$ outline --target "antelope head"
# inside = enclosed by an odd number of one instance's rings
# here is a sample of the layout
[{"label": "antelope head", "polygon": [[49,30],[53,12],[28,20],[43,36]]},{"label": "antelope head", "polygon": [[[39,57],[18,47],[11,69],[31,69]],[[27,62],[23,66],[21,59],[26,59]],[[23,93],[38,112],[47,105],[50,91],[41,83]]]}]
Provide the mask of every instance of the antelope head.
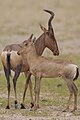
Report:
[{"label": "antelope head", "polygon": [[40,24],[40,27],[44,33],[45,38],[44,36],[45,40],[45,41],[46,47],[47,47],[52,51],[53,51],[54,56],[55,55],[59,55],[59,51],[56,39],[54,35],[54,31],[51,23],[54,17],[54,13],[53,12],[48,10],[44,10],[44,11],[49,13],[50,15],[51,13],[51,16],[48,22],[48,29],[47,29]]},{"label": "antelope head", "polygon": [[21,46],[20,45],[21,49],[16,53],[19,55],[21,55],[23,52],[25,55],[26,51],[26,47],[29,46],[29,45],[34,43],[36,38],[34,37],[33,41],[32,39],[33,35],[32,33],[31,36],[26,40],[25,40],[23,44],[25,45]]}]

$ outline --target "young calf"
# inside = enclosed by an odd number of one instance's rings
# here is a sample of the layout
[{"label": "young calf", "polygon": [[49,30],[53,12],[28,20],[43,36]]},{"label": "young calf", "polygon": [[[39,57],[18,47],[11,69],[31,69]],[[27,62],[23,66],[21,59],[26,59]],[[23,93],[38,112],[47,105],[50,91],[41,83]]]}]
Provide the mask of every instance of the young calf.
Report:
[{"label": "young calf", "polygon": [[25,47],[21,48],[20,52],[19,50],[18,53],[20,56],[21,54],[23,58],[27,60],[29,67],[30,72],[35,76],[35,109],[39,108],[39,102],[40,86],[41,78],[49,78],[62,77],[66,82],[70,92],[70,94],[67,107],[66,111],[67,109],[68,111],[69,107],[70,101],[73,94],[74,94],[74,107],[73,111],[75,111],[77,108],[77,96],[78,90],[75,84],[74,85],[74,80],[78,78],[79,74],[78,66],[77,65],[66,62],[63,61],[65,60],[59,60],[61,61],[57,60],[57,61],[52,59],[52,60],[49,59],[38,55],[36,52],[36,50],[33,42],[30,41],[32,40],[28,40],[24,46]]}]

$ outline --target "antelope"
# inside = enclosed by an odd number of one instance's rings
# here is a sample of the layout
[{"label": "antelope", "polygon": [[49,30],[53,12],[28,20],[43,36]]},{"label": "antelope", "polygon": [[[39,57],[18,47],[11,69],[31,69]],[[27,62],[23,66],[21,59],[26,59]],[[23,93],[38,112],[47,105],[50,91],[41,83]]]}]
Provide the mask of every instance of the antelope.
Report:
[{"label": "antelope", "polygon": [[36,111],[39,107],[39,101],[40,89],[41,79],[44,78],[51,78],[62,77],[66,82],[70,92],[70,94],[67,107],[64,111],[70,110],[69,109],[69,107],[72,96],[74,93],[74,110],[73,108],[72,112],[76,110],[77,108],[77,95],[78,91],[77,87],[74,82],[74,80],[76,80],[78,78],[79,74],[79,70],[77,65],[66,62],[68,61],[64,62],[65,61],[60,59],[60,62],[59,59],[57,61],[53,59],[51,59],[41,56],[38,55],[35,47],[35,43],[30,40],[32,39],[29,39],[25,44],[23,48],[22,48],[16,53],[24,58],[27,62],[29,66],[29,70],[32,75],[35,76],[35,99],[34,108]]},{"label": "antelope", "polygon": [[[17,50],[18,52],[21,48],[22,46],[23,48],[24,44],[27,40],[23,41],[22,43],[18,44],[14,44],[8,45],[6,46],[1,54],[1,58],[4,69],[5,74],[7,81],[8,95],[8,99],[6,109],[10,109],[9,101],[10,97],[10,77],[11,71],[12,69],[15,73],[13,79],[14,90],[15,96],[15,98],[14,105],[16,109],[18,105],[17,99],[16,88],[16,83],[19,76],[21,72],[24,72],[27,79],[28,76],[29,79],[31,75],[29,71],[29,67],[27,63],[26,64],[26,60],[21,57],[23,56],[19,56],[17,53]],[[48,10],[44,10],[44,11],[49,13],[51,16],[48,22],[48,30],[44,27],[40,25],[40,26],[43,31],[43,32],[40,37],[39,37],[35,43],[35,46],[37,53],[39,56],[42,55],[43,52],[46,47],[50,49],[56,57],[56,55],[59,55],[59,51],[55,36],[54,37],[54,33],[53,28],[51,23],[53,18],[54,18],[54,14],[53,12]],[[32,107],[33,105],[34,101],[33,103],[32,88],[32,83],[30,79],[29,81],[30,93],[31,99],[31,103]],[[21,105],[22,110],[24,108],[25,108],[23,105],[25,98],[25,96],[27,88],[26,83],[27,85],[27,80],[26,81],[25,88],[23,98],[23,103]],[[33,38],[32,37],[32,35],[31,35],[29,39]]]}]

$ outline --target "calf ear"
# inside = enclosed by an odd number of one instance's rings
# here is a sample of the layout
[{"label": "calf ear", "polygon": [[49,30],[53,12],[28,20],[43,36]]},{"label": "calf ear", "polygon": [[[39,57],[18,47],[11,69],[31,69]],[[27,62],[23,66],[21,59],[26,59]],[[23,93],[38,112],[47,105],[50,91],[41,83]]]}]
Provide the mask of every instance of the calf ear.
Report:
[{"label": "calf ear", "polygon": [[33,34],[31,34],[29,38],[30,41],[30,43],[33,36]]},{"label": "calf ear", "polygon": [[36,37],[33,38],[33,43],[37,42],[36,41]]}]

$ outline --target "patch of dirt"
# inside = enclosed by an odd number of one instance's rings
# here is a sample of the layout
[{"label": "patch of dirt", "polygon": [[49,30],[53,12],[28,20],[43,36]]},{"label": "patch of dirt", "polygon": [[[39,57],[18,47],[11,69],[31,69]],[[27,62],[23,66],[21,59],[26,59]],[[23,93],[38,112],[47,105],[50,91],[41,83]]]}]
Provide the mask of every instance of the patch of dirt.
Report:
[{"label": "patch of dirt", "polygon": [[[11,109],[12,110],[8,110],[1,108],[0,111],[0,120],[80,120],[80,109],[74,113],[68,112],[62,112],[62,107],[58,106],[60,107],[50,106],[45,106],[45,108],[41,107],[37,112],[33,113],[33,112],[26,109],[27,110],[18,111],[20,110],[14,110],[14,112],[10,112],[13,110]],[[48,115],[40,115],[44,112],[48,112]],[[25,113],[29,112],[28,113],[28,114]]]}]

